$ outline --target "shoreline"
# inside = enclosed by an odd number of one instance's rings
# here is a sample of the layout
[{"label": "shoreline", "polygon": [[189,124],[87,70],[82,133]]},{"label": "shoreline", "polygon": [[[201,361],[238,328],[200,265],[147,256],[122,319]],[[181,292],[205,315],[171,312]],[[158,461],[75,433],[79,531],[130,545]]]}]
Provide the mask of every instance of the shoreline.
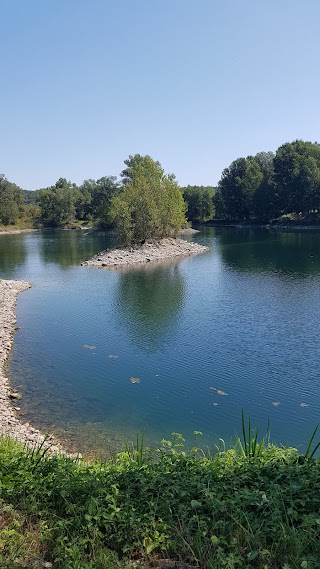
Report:
[{"label": "shoreline", "polygon": [[199,254],[209,250],[208,247],[180,239],[166,238],[156,243],[146,243],[140,246],[135,246],[118,249],[112,249],[103,251],[95,255],[90,259],[81,263],[81,266],[99,267],[106,268],[115,268],[140,264],[152,263],[156,261],[160,261]]},{"label": "shoreline", "polygon": [[9,229],[1,229],[0,231],[0,235],[8,235],[15,234],[33,232],[37,232],[41,230],[37,228],[15,229],[11,228]]},{"label": "shoreline", "polygon": [[64,452],[60,443],[55,440],[53,435],[45,436],[38,429],[34,428],[28,423],[22,423],[19,418],[19,401],[21,395],[10,388],[10,381],[7,376],[6,365],[13,345],[14,333],[16,329],[16,312],[15,310],[18,296],[20,292],[28,290],[32,286],[30,282],[10,280],[0,280],[0,436],[10,436],[14,438],[19,442],[31,446],[42,444],[44,448],[50,449],[50,452]]},{"label": "shoreline", "polygon": [[222,227],[231,227],[239,229],[249,229],[247,228],[259,229],[290,230],[294,231],[313,230],[315,231],[318,230],[320,231],[320,225],[300,225],[288,224],[284,225],[280,224],[259,224],[231,223],[222,223],[211,221],[198,225],[202,228],[209,227],[213,227],[217,228]]}]

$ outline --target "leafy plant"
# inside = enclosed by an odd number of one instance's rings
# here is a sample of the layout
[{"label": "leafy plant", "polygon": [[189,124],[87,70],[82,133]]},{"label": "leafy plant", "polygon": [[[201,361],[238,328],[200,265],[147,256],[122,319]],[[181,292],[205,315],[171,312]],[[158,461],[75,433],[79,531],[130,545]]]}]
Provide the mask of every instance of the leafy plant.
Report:
[{"label": "leafy plant", "polygon": [[258,436],[258,428],[253,429],[252,431],[250,417],[248,418],[247,425],[245,419],[243,409],[242,414],[241,420],[242,424],[242,433],[243,441],[238,436],[237,443],[243,455],[249,459],[260,458],[270,438],[270,429],[268,424],[267,428],[267,432],[266,436],[262,438],[259,443]]},{"label": "leafy plant", "polygon": [[315,428],[302,461],[296,450],[273,446],[269,441],[269,429],[263,441],[258,440],[258,432],[242,414],[242,437],[232,449],[224,450],[223,444],[214,456],[198,448],[199,431],[194,432],[196,446],[189,451],[181,433],[173,433],[171,441],[163,441],[160,449],[153,451],[144,447],[144,435],[138,435],[134,446],[106,461],[99,459],[89,460],[48,454],[43,447],[28,449],[7,438],[0,438],[0,565],[6,569],[18,567],[16,560],[28,567],[52,563],[53,569],[133,569],[135,563],[145,569],[161,558],[170,559],[173,567],[178,560],[188,566],[200,569],[265,569],[306,567],[316,569],[320,558],[320,460],[314,457],[319,445],[314,444],[317,432]]}]

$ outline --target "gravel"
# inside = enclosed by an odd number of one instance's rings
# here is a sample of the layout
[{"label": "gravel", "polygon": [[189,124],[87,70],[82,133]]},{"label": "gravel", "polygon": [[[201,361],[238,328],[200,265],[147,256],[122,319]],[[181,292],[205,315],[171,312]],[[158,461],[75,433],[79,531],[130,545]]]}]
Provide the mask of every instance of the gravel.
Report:
[{"label": "gravel", "polygon": [[195,243],[179,239],[168,238],[156,243],[146,243],[140,246],[129,247],[122,249],[115,249],[103,251],[99,253],[87,261],[83,262],[81,266],[102,267],[111,268],[132,265],[139,263],[146,263],[178,257],[194,255],[207,251],[209,248]]}]

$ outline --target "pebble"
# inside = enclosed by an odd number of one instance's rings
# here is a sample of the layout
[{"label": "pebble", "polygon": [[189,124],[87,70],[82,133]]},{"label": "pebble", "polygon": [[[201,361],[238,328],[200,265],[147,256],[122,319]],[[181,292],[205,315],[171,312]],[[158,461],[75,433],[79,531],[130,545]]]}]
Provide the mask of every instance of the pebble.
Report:
[{"label": "pebble", "polygon": [[82,263],[82,266],[104,267],[108,268],[126,266],[141,263],[146,263],[168,259],[181,256],[186,256],[203,253],[209,248],[196,243],[190,242],[180,239],[167,238],[155,243],[147,243],[141,246],[137,246],[120,250],[118,249],[101,252],[90,259]]}]

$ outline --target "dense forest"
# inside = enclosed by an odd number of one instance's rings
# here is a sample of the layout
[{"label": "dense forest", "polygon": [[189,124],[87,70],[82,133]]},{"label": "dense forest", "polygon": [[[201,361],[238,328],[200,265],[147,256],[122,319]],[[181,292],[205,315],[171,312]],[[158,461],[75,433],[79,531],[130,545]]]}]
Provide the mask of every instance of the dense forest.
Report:
[{"label": "dense forest", "polygon": [[262,152],[255,155],[237,159],[230,166],[224,170],[215,196],[216,212],[217,217],[239,221],[250,220],[256,220],[260,222],[267,222],[286,214],[306,215],[319,210],[320,204],[320,144],[297,140],[280,146],[275,155],[271,152]]},{"label": "dense forest", "polygon": [[235,160],[223,171],[217,187],[193,186],[179,187],[174,175],[165,173],[160,163],[148,156],[134,155],[125,160],[125,168],[118,177],[108,175],[96,180],[89,179],[78,185],[61,177],[53,186],[32,191],[23,190],[0,174],[0,223],[6,225],[17,224],[21,226],[47,226],[56,227],[81,223],[92,224],[102,227],[115,227],[122,241],[128,243],[161,236],[173,235],[187,222],[203,223],[214,220],[224,222],[269,223],[282,218],[286,220],[299,219],[317,220],[320,204],[320,144],[298,140],[279,146],[276,152],[261,152],[253,156],[242,157]]}]

